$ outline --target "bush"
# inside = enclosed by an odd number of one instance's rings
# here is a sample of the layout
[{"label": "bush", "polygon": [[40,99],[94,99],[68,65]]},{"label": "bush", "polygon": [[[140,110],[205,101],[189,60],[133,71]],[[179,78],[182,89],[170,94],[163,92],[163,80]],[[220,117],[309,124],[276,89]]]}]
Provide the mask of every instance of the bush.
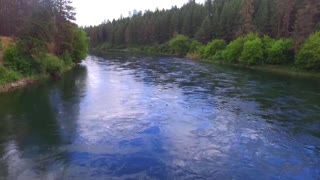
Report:
[{"label": "bush", "polygon": [[302,44],[301,48],[297,54],[295,63],[300,67],[305,69],[316,70],[320,70],[320,32],[317,32],[313,34]]},{"label": "bush", "polygon": [[189,38],[183,35],[177,35],[177,36],[170,40],[169,43],[170,50],[175,54],[179,56],[184,56],[189,52],[191,41]]},{"label": "bush", "polygon": [[220,51],[216,52],[216,53],[212,58],[213,61],[219,62],[223,62],[224,61],[223,52],[224,51]]},{"label": "bush", "polygon": [[88,52],[88,44],[89,40],[86,34],[86,32],[81,29],[75,27],[73,35],[72,48],[72,56],[75,63],[78,63],[86,57]]},{"label": "bush", "polygon": [[258,38],[260,38],[258,34],[256,33],[250,33],[245,36],[244,37],[244,42],[255,40]]},{"label": "bush", "polygon": [[21,39],[18,41],[16,46],[19,51],[26,56],[33,56],[31,57],[41,56],[47,53],[48,51],[46,42],[42,40],[30,37]]},{"label": "bush", "polygon": [[36,60],[39,64],[40,70],[39,68],[40,73],[44,73],[53,74],[62,72],[64,65],[64,64],[63,60],[62,60],[57,57],[50,54],[45,54],[47,55],[37,58]]},{"label": "bush", "polygon": [[22,76],[18,73],[14,71],[6,69],[5,67],[1,66],[0,67],[0,84],[3,84],[16,81],[20,79],[21,77]]},{"label": "bush", "polygon": [[195,40],[192,40],[190,44],[189,51],[189,53],[195,53],[195,52],[199,53],[199,49],[202,45],[199,41]]},{"label": "bush", "polygon": [[238,38],[234,40],[227,46],[225,50],[223,50],[222,55],[224,60],[229,63],[237,63],[241,54],[243,49],[244,39],[243,37],[238,37]]},{"label": "bush", "polygon": [[65,65],[68,66],[72,66],[74,64],[72,58],[71,53],[70,55],[69,51],[65,51],[61,58],[63,59],[61,60],[63,60]]},{"label": "bush", "polygon": [[248,40],[244,43],[243,50],[243,51],[240,57],[240,62],[247,65],[252,65],[256,64],[263,59],[263,45],[261,40],[258,36],[257,38]]},{"label": "bush", "polygon": [[4,66],[11,70],[16,71],[22,74],[29,75],[33,73],[34,73],[32,66],[32,58],[25,55],[16,47],[18,46],[11,45],[5,50],[4,55]]},{"label": "bush", "polygon": [[213,57],[217,52],[225,49],[227,45],[225,41],[220,39],[216,39],[218,40],[214,40],[207,44],[203,57],[204,58],[209,59]]},{"label": "bush", "polygon": [[276,40],[267,35],[266,35],[264,36],[263,36],[262,40],[264,52],[264,59],[267,59],[268,57],[268,49],[270,49]]},{"label": "bush", "polygon": [[272,64],[282,64],[287,63],[294,58],[294,43],[292,39],[280,39],[280,40],[273,41],[275,42],[266,50],[267,52],[267,63]]}]

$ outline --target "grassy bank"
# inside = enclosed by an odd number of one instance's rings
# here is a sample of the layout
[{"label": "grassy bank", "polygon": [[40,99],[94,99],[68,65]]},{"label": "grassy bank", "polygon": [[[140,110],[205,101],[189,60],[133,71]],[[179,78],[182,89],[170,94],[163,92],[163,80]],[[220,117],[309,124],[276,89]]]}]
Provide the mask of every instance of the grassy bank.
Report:
[{"label": "grassy bank", "polygon": [[[44,73],[42,74],[37,74],[29,75],[25,76],[13,71],[8,70],[6,71],[10,71],[4,76],[1,76],[1,71],[0,74],[0,93],[3,93],[12,91],[18,89],[23,88],[29,85],[33,84],[50,79],[51,78],[57,78],[67,72],[71,70],[72,70],[75,65],[76,64],[74,64],[67,66],[63,67],[59,73],[55,74]],[[4,67],[0,65],[0,69],[4,69]]]}]

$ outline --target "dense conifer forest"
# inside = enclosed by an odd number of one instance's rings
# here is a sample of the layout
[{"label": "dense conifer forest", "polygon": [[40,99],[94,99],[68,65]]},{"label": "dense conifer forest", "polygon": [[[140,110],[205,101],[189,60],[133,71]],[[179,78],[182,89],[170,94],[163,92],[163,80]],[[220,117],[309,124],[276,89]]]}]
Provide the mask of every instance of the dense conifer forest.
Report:
[{"label": "dense conifer forest", "polygon": [[[316,0],[207,0],[204,4],[200,4],[193,0],[189,0],[185,5],[180,8],[174,7],[168,10],[162,9],[158,9],[154,11],[135,11],[130,17],[122,17],[117,20],[106,21],[97,26],[86,27],[85,29],[91,39],[91,46],[101,49],[122,49],[126,48],[158,52],[181,55],[185,55],[189,54],[189,57],[228,62],[244,63],[249,65],[261,63],[274,64],[295,64],[307,69],[313,69],[318,70],[320,67],[320,60],[317,53],[320,46],[320,34],[316,33],[320,26],[320,1]],[[307,43],[316,44],[316,48],[313,44],[312,49],[305,48]]]}]

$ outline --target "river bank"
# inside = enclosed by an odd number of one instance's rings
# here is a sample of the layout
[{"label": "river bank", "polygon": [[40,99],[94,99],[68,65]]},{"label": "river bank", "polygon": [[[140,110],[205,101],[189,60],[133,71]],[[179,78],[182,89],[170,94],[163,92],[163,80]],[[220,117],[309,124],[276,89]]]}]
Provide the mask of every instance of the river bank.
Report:
[{"label": "river bank", "polygon": [[63,69],[61,73],[45,74],[36,75],[28,77],[22,77],[19,79],[11,82],[5,83],[0,85],[0,94],[10,92],[19,89],[24,88],[30,85],[38,83],[42,81],[44,81],[51,78],[58,78],[64,74],[65,73],[73,69],[76,65],[71,65],[73,66],[66,67]]},{"label": "river bank", "polygon": [[[310,71],[305,70],[301,69],[298,68],[293,65],[274,65],[260,64],[248,66],[248,65],[239,64],[223,63],[215,61],[211,61],[202,59],[192,59],[192,60],[206,63],[210,64],[214,64],[226,66],[234,67],[253,70],[258,71],[273,73],[281,75],[285,75],[287,76],[305,78],[320,79],[320,72]],[[166,56],[177,57],[179,57],[171,54],[165,53],[161,53],[153,51],[140,51],[136,49],[130,50],[132,49],[118,49],[102,50],[94,49],[90,51],[90,52],[95,55],[99,55],[104,54],[108,52],[115,52],[132,53],[136,53]],[[186,57],[185,57],[181,57],[182,58],[191,59]]]},{"label": "river bank", "polygon": [[1,85],[0,86],[0,93],[10,92],[11,91],[18,89],[23,88],[29,85],[34,84],[40,81],[40,78],[22,78],[22,79],[12,82]]},{"label": "river bank", "polygon": [[210,64],[216,64],[226,66],[236,67],[239,68],[248,69],[256,71],[266,72],[271,73],[288,76],[295,77],[303,78],[320,79],[320,72],[309,71],[301,69],[299,69],[292,65],[288,66],[280,65],[268,65],[264,64],[258,65],[249,66],[241,64],[232,64],[216,62],[204,60],[199,60],[199,61]]}]

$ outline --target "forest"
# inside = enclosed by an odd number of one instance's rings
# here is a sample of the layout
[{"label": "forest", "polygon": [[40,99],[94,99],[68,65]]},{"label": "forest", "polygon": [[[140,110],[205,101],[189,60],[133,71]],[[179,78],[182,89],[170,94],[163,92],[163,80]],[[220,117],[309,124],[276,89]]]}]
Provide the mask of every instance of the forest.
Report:
[{"label": "forest", "polygon": [[162,9],[158,9],[154,11],[136,11],[130,16],[106,21],[97,26],[84,27],[91,40],[90,42],[92,47],[100,50],[113,49],[129,49],[133,50],[157,52],[185,56],[195,59],[205,59],[211,61],[215,61],[229,63],[237,63],[249,65],[260,64],[293,65],[303,69],[308,69],[316,71],[320,70],[320,33],[316,31],[320,30],[320,1],[316,0],[208,0],[203,4],[199,4],[194,0],[190,0],[180,8],[175,6],[168,10]]},{"label": "forest", "polygon": [[[36,77],[40,75],[52,75],[56,76],[63,71],[71,67],[85,58],[88,50],[88,38],[85,32],[74,23],[75,17],[75,10],[72,6],[70,0],[0,0],[0,84],[11,82],[27,77]],[[13,42],[9,44],[1,41],[8,39]]]}]

